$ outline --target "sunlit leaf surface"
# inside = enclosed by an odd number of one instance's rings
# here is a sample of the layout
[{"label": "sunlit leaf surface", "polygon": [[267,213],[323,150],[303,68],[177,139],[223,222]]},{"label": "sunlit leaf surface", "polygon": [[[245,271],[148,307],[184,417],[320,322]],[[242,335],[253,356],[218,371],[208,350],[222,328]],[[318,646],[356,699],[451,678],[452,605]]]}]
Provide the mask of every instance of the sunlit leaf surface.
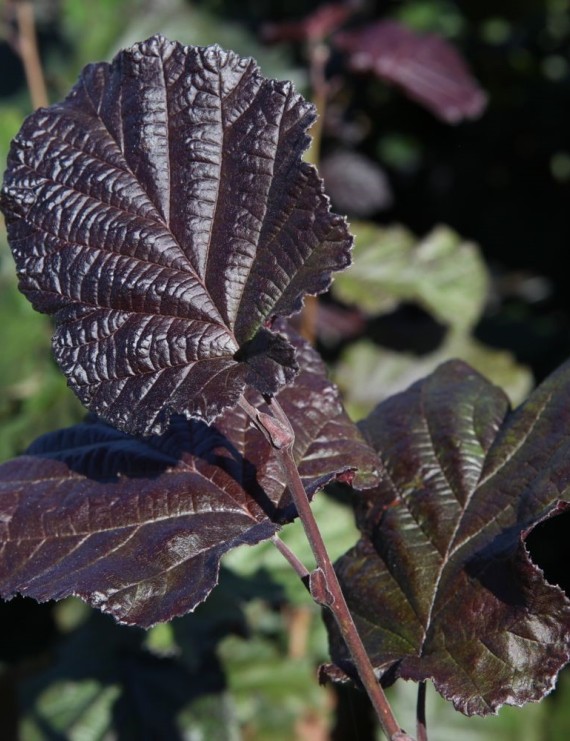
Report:
[{"label": "sunlit leaf surface", "polygon": [[87,66],[66,101],[35,112],[25,123],[12,146],[2,192],[2,204],[22,290],[37,310],[54,315],[57,325],[53,343],[56,358],[82,402],[107,421],[128,432],[145,434],[163,432],[173,412],[210,421],[234,404],[248,384],[269,395],[291,380],[298,369],[290,343],[270,329],[274,318],[300,310],[305,293],[318,293],[328,288],[332,272],[348,265],[351,240],[344,219],[331,214],[315,169],[300,158],[309,141],[306,130],[315,118],[313,107],[296,94],[291,84],[262,78],[254,61],[216,47],[187,47],[156,36],[117,55],[113,62]]},{"label": "sunlit leaf surface", "polygon": [[[570,657],[570,601],[559,585],[555,570],[544,562],[535,540],[546,527],[550,563],[559,563],[565,549],[570,491],[570,365],[563,366],[514,413],[510,413],[506,395],[458,360],[442,366],[430,376],[381,404],[360,427],[386,467],[379,487],[358,498],[357,517],[362,536],[357,545],[337,562],[337,571],[374,666],[389,678],[432,679],[438,691],[464,713],[486,715],[506,704],[520,705],[540,699],[553,688],[558,672]],[[330,625],[334,661],[342,665],[346,658],[334,626]]]},{"label": "sunlit leaf surface", "polygon": [[[282,524],[295,516],[279,463],[270,447],[240,407],[224,413],[213,426],[177,417],[165,434],[142,440],[131,437],[96,420],[40,437],[26,455],[0,466],[0,590],[4,599],[19,593],[44,601],[75,594],[123,622],[146,627],[192,610],[205,599],[217,582],[220,557],[239,544],[252,544],[271,537]],[[292,336],[302,368],[294,383],[280,391],[277,397],[296,431],[294,454],[304,486],[310,495],[336,477],[358,469],[354,483],[361,487],[373,486],[377,479],[378,458],[343,411],[337,389],[326,379],[325,369],[317,354],[303,341]],[[263,408],[258,392],[249,392],[249,400]]]}]

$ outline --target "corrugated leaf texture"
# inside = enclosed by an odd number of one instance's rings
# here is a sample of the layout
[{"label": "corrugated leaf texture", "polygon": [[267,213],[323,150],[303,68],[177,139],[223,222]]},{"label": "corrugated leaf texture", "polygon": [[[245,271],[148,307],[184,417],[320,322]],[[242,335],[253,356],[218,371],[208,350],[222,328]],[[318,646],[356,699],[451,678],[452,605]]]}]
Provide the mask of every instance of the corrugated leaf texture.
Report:
[{"label": "corrugated leaf texture", "polygon": [[293,378],[297,368],[291,345],[269,329],[275,316],[286,316],[300,309],[304,294],[325,291],[334,272],[348,265],[351,240],[344,219],[331,213],[315,169],[299,159],[309,140],[306,130],[315,118],[314,108],[295,93],[291,84],[263,78],[253,60],[213,47],[189,47],[155,36],[120,53],[113,62],[88,65],[65,101],[30,115],[13,143],[2,193],[2,204],[22,290],[38,310],[53,315],[58,323],[53,342],[56,358],[82,402],[113,425],[135,434],[161,433],[174,412],[211,421],[237,401],[247,383],[269,395]]},{"label": "corrugated leaf texture", "polygon": [[[75,594],[125,623],[146,627],[188,612],[205,599],[217,582],[220,558],[228,550],[243,543],[252,544],[271,537],[281,525],[295,516],[279,465],[269,445],[239,407],[225,412],[214,425],[177,418],[165,434],[140,441],[95,420],[44,436],[31,446],[28,454],[0,466],[0,594],[6,599],[18,593],[43,601]],[[335,387],[326,379],[321,361],[306,343],[294,338],[302,368],[293,385],[281,389],[277,396],[296,432],[294,453],[304,485],[310,495],[338,475],[359,467],[354,485],[364,487],[375,484],[378,458],[345,414]],[[249,391],[248,399],[263,408],[257,392]]]},{"label": "corrugated leaf texture", "polygon": [[349,65],[356,71],[371,72],[400,88],[408,97],[424,106],[439,118],[448,123],[455,124],[463,120],[479,117],[485,109],[487,97],[471,74],[466,63],[455,48],[443,38],[434,34],[419,34],[399,22],[387,20],[369,24],[363,27],[337,33],[334,38],[335,44],[349,55]]},{"label": "corrugated leaf texture", "polygon": [[[510,414],[505,394],[460,361],[452,361],[402,393],[382,403],[360,427],[374,446],[385,468],[380,485],[358,499],[358,524],[363,536],[356,546],[337,562],[336,567],[351,608],[375,667],[388,681],[398,677],[419,681],[431,678],[439,692],[465,714],[490,714],[504,704],[520,705],[541,699],[554,685],[558,672],[570,657],[570,600],[554,579],[548,584],[529,544],[540,530],[562,519],[570,493],[570,365],[564,366],[541,386],[519,410]],[[563,555],[566,538],[559,527],[546,534],[551,563]],[[333,660],[343,666],[347,657],[332,623],[330,629]]]}]

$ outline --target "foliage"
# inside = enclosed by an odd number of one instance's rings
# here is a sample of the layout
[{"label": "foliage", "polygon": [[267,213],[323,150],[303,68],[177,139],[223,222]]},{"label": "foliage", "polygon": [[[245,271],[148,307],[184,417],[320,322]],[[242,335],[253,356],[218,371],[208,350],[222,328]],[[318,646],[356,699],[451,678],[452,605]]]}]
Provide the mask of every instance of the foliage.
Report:
[{"label": "foliage", "polygon": [[439,226],[420,241],[403,226],[379,227],[369,222],[357,222],[354,226],[356,240],[353,266],[336,279],[331,290],[334,296],[345,303],[356,307],[373,319],[394,311],[406,304],[420,307],[437,322],[437,343],[426,352],[396,351],[366,337],[350,343],[342,353],[335,368],[335,380],[342,389],[347,407],[355,419],[364,416],[379,402],[435,370],[437,366],[451,358],[461,358],[506,391],[515,406],[525,400],[532,387],[532,375],[529,369],[517,363],[510,353],[487,346],[473,336],[473,330],[484,311],[491,278],[477,245],[464,241],[448,227]]},{"label": "foliage", "polygon": [[[331,272],[348,265],[351,241],[343,218],[331,215],[314,167],[297,162],[309,142],[305,130],[315,118],[311,107],[286,84],[263,79],[254,63],[213,47],[199,51],[155,37],[118,55],[112,65],[90,65],[64,103],[31,115],[13,142],[1,199],[20,279],[19,286],[38,310],[53,315],[58,323],[53,343],[55,356],[83,404],[119,428],[143,434],[163,431],[173,413],[211,420],[236,403],[246,383],[269,395],[294,377],[296,366],[290,345],[269,329],[274,315],[286,316],[300,309],[303,294],[323,292],[331,281]],[[129,103],[117,111],[117,97]]]},{"label": "foliage", "polygon": [[45,738],[46,733],[59,734],[71,739],[100,738],[113,730],[127,738],[135,738],[150,732],[157,734],[168,733],[172,738],[195,734],[223,739],[238,739],[237,719],[215,651],[219,641],[230,635],[243,635],[246,628],[241,603],[255,598],[257,586],[225,574],[216,597],[201,607],[192,615],[163,626],[168,629],[165,635],[120,626],[100,613],[87,611],[74,602],[63,602],[56,617],[61,624],[68,623],[68,639],[59,646],[51,666],[23,685],[21,697],[25,710],[22,732],[26,738]]},{"label": "foliage", "polygon": [[[198,606],[193,614],[155,627],[146,635],[133,629],[117,626],[95,614],[87,619],[87,612],[81,610],[80,624],[69,629],[64,625],[68,607],[74,613],[77,603],[65,601],[57,608],[47,607],[47,614],[56,614],[61,643],[49,670],[35,669],[36,679],[22,681],[20,675],[4,672],[3,685],[18,676],[17,686],[23,691],[19,699],[25,715],[21,731],[31,738],[42,738],[46,734],[61,734],[74,738],[94,738],[109,733],[140,734],[145,729],[168,727],[172,737],[196,734],[214,735],[221,738],[238,738],[241,730],[246,736],[279,738],[304,737],[304,723],[310,724],[315,717],[308,708],[312,705],[322,730],[328,723],[329,710],[311,679],[312,666],[327,658],[316,606],[310,608],[310,640],[302,629],[302,659],[291,662],[287,656],[299,655],[286,644],[296,645],[295,611],[302,607],[304,592],[303,585],[282,567],[276,565],[280,554],[269,555],[271,545],[267,542],[236,549],[227,560],[234,571],[245,575],[242,582],[223,572],[221,582],[206,602]],[[446,230],[419,242],[409,234],[390,254],[384,251],[382,261],[387,268],[391,261],[395,269],[374,283],[373,268],[376,264],[372,254],[372,242],[385,246],[390,242],[374,225],[358,225],[355,272],[346,274],[346,284],[352,283],[352,298],[346,298],[354,307],[344,313],[333,304],[322,308],[337,324],[337,335],[346,347],[344,361],[352,352],[355,358],[343,384],[353,397],[364,390],[368,405],[387,396],[396,388],[387,376],[387,369],[400,376],[397,388],[401,389],[420,376],[432,373],[438,362],[456,354],[466,358],[509,390],[512,399],[523,400],[530,383],[528,370],[514,364],[510,355],[485,346],[473,337],[474,328],[484,310],[486,287],[492,282],[475,247],[465,250],[460,239]],[[248,490],[248,484],[257,482],[279,502],[286,499],[277,466],[269,464],[266,445],[252,428],[245,429],[245,416],[241,408],[223,411],[210,431],[202,423],[178,421],[161,439],[155,436],[149,440],[128,437],[93,419],[75,428],[50,435],[31,447],[33,462],[44,474],[54,466],[65,472],[62,481],[64,488],[72,478],[74,487],[80,480],[92,491],[97,487],[113,488],[124,496],[118,509],[127,510],[141,485],[157,489],[171,473],[197,482],[196,471],[207,475],[196,484],[195,491],[200,492],[209,478],[217,493],[210,500],[214,502],[228,493],[228,475],[242,491],[238,497],[252,497],[255,504],[259,492]],[[26,337],[30,340],[20,343],[18,360],[6,359],[0,382],[3,395],[1,409],[5,458],[19,453],[34,435],[76,421],[77,410],[63,386],[48,357],[49,322],[34,317],[15,290],[9,268],[5,260],[2,275],[2,309],[19,322],[15,331],[15,323],[5,322],[0,330],[7,344],[14,344],[14,337]],[[161,3],[131,3],[117,24],[97,24],[94,18],[86,19],[84,14],[92,11],[86,6],[78,11],[73,0],[68,0],[62,5],[67,9],[65,32],[71,38],[76,33],[73,28],[81,28],[85,39],[83,47],[77,46],[75,57],[59,60],[56,74],[50,77],[51,90],[61,92],[67,87],[67,75],[73,75],[85,58],[107,56],[109,50],[124,44],[124,39],[142,36],[155,31],[163,24],[171,26],[170,34],[200,44],[221,40],[226,47],[240,48],[241,43],[259,58],[261,49],[241,26],[218,22],[203,6],[199,9],[169,0]],[[262,332],[275,330],[300,350],[298,360],[300,371],[294,384],[278,390],[277,396],[285,408],[287,395],[292,393],[297,439],[304,435],[306,406],[298,385],[309,366],[313,374],[309,386],[316,395],[324,392],[328,406],[316,403],[322,419],[312,418],[316,426],[309,426],[306,441],[313,446],[303,454],[304,465],[308,467],[304,482],[313,481],[311,491],[339,473],[349,481],[354,473],[346,473],[347,460],[356,461],[347,450],[365,450],[355,430],[341,412],[336,393],[324,377],[316,356],[297,339],[283,323],[274,324],[272,328],[263,325],[274,322],[271,312],[257,323]],[[423,355],[398,352],[368,341],[351,344],[356,332],[373,334],[381,313],[389,323],[406,311],[410,301],[421,306],[443,326],[440,344]],[[522,560],[537,585],[545,590],[547,608],[551,607],[551,587],[545,586],[532,563],[538,563],[545,571],[549,582],[566,586],[556,568],[562,557],[558,548],[565,519],[558,511],[535,527],[532,521],[526,542],[532,561],[522,552]],[[521,728],[530,740],[535,728],[548,735],[560,718],[560,728],[565,727],[556,696],[522,714],[501,713],[502,725],[486,725],[482,738],[494,733],[496,737],[524,737]],[[465,30],[463,15],[448,3],[413,2],[394,14],[424,32],[443,32],[457,40]],[[313,503],[325,528],[335,540],[331,548],[336,554],[349,548],[356,538],[346,508],[319,495]],[[379,488],[365,495],[355,494],[362,533],[360,546],[368,540],[376,542],[363,510],[386,485],[384,479]],[[413,156],[395,160],[395,170],[413,163],[409,175],[425,155],[424,145],[404,134],[400,141],[405,148],[412,142]],[[342,35],[334,33],[351,13],[339,6],[332,15],[325,7],[322,17],[328,20],[332,43],[340,47]],[[472,264],[472,283],[465,279],[461,289],[448,296],[449,276],[461,281],[468,277],[469,270],[456,259],[462,253]],[[305,554],[299,543],[299,529],[296,523],[283,529],[284,538],[298,555]],[[77,676],[77,659],[95,643],[106,647],[99,657],[86,657],[84,675]],[[282,66],[275,76],[291,78],[291,68],[285,69],[281,60],[287,59],[282,47],[268,53],[269,62]],[[341,141],[350,128],[336,125],[331,117],[326,137],[337,137]],[[402,410],[416,392],[412,390],[401,397],[389,401],[381,408],[388,409],[392,403]],[[462,737],[479,737],[476,724],[459,726]],[[205,581],[213,586],[218,565],[216,553]],[[129,556],[132,568],[137,557],[145,570],[157,565],[144,562],[144,548],[142,558],[134,550]],[[426,388],[436,386],[442,369],[418,385]],[[413,43],[419,55],[429,39],[418,34]],[[483,397],[497,400],[500,395],[483,382]],[[20,102],[15,102],[7,130],[19,119]],[[321,426],[333,408],[339,415],[328,429]],[[330,434],[341,419],[344,432],[331,443]],[[380,464],[369,450],[364,454],[370,470]],[[393,425],[402,431],[402,440],[414,434],[413,427]],[[333,630],[336,656],[346,668],[344,658]],[[261,461],[261,470],[247,472],[246,462]],[[283,517],[272,521],[264,512],[261,518],[274,527],[282,525]],[[42,497],[32,517],[41,517],[46,499]],[[79,592],[73,575],[68,575],[66,588]],[[442,723],[450,732],[457,721],[447,716]],[[22,472],[24,458],[6,465]],[[316,41],[322,40],[322,29],[312,17],[313,31],[317,26]],[[335,360],[338,346],[326,348],[327,356]],[[250,503],[243,512],[249,517],[255,513],[255,505]],[[229,531],[223,533],[222,542],[235,544]],[[370,256],[366,257],[365,234],[370,234]],[[414,91],[403,82],[393,79],[411,96]],[[231,616],[225,626],[217,622],[223,613]],[[386,452],[374,441],[382,461],[386,462]],[[436,116],[443,102],[441,97],[433,103]],[[416,51],[409,46],[412,65],[417,64]],[[543,675],[542,688],[537,684],[539,695],[550,682]],[[458,399],[456,409],[449,410],[448,419],[452,419],[454,411],[464,408]],[[101,471],[111,472],[111,480],[101,481]],[[344,73],[349,89],[353,79],[344,66]],[[355,351],[366,347],[368,362]],[[348,47],[342,64],[352,63]],[[116,14],[106,2],[101,12]],[[275,581],[286,585],[285,593],[276,589]],[[507,731],[506,718],[511,719],[515,730]],[[524,669],[520,669],[518,688],[523,685]],[[344,433],[346,442],[342,451],[337,447]],[[326,466],[319,466],[319,459],[324,450]],[[243,637],[250,630],[254,632],[250,640],[244,642]],[[238,365],[243,364],[243,357],[231,358]],[[224,684],[224,672],[231,691],[230,696]],[[449,438],[455,445],[462,436],[458,435]],[[168,538],[166,522],[160,536]],[[398,515],[390,509],[385,514],[386,518]],[[516,701],[527,699],[523,689]],[[147,22],[149,31],[136,31]],[[361,32],[356,22],[351,24],[353,31]],[[394,125],[388,113],[386,128]],[[77,498],[81,490],[73,489],[72,497]],[[187,632],[175,627],[187,623]],[[447,732],[444,727],[437,735],[443,738]],[[554,675],[558,668],[544,666]],[[261,404],[260,397],[250,396],[251,400]],[[201,671],[208,681],[200,684]],[[411,38],[403,28],[401,38]],[[70,517],[72,522],[76,513],[71,506]],[[401,32],[394,25],[394,39]],[[383,146],[378,148],[383,154],[389,150]],[[426,248],[431,242],[435,254]],[[542,514],[537,511],[535,520],[540,520]],[[405,67],[406,59],[400,59],[401,67]],[[131,703],[136,696],[143,702]],[[472,371],[467,371],[468,378],[474,378]],[[398,693],[401,683],[392,688]],[[421,471],[412,484],[417,485]],[[127,718],[132,719],[132,725],[125,724]],[[524,523],[517,520],[519,531]],[[235,37],[236,43],[224,40]],[[388,174],[393,183],[394,171]],[[31,506],[32,500],[21,497]],[[163,552],[157,548],[156,553],[163,557]],[[44,395],[47,401],[36,401]],[[497,369],[497,360],[504,364]],[[404,675],[408,665],[404,660]],[[33,579],[29,585],[33,593]],[[361,244],[362,255],[357,254]]]},{"label": "foliage", "polygon": [[439,226],[419,242],[406,227],[396,226],[381,228],[372,223],[358,222],[350,227],[357,236],[353,253],[354,265],[333,283],[333,295],[345,303],[357,306],[369,314],[387,313],[402,302],[415,302],[442,323],[461,330],[470,329],[481,316],[488,290],[488,275],[481,255],[476,245],[463,241],[450,228]]},{"label": "foliage", "polygon": [[[359,427],[378,452],[384,471],[380,486],[357,499],[357,517],[362,539],[336,564],[344,589],[376,667],[392,679],[432,680],[439,691],[464,713],[486,715],[506,703],[518,705],[542,698],[552,687],[557,673],[569,660],[570,601],[541,564],[534,562],[533,531],[552,518],[566,518],[568,490],[568,431],[565,416],[570,388],[570,372],[566,365],[538,388],[525,404],[509,416],[506,395],[458,361],[442,365],[430,376],[381,404]],[[333,636],[333,659],[341,666],[347,661],[340,642]],[[558,543],[552,542],[553,560],[558,562]]]},{"label": "foliage", "polygon": [[341,33],[337,38],[337,43],[342,50],[350,55],[349,64],[353,70],[374,72],[380,77],[401,87],[410,98],[424,105],[437,116],[449,123],[456,123],[466,118],[478,118],[486,104],[486,97],[476,80],[470,75],[465,63],[455,49],[439,35],[419,35],[405,25],[395,21],[380,21],[361,28]]},{"label": "foliage", "polygon": [[[177,418],[163,436],[137,440],[95,420],[50,434],[36,441],[26,455],[0,466],[0,507],[2,520],[0,590],[5,599],[18,592],[43,601],[77,594],[122,622],[147,627],[193,610],[216,585],[220,558],[228,549],[270,538],[293,514],[283,475],[268,443],[260,441],[245,412],[240,408],[226,412],[213,426]],[[310,348],[297,339],[298,358],[303,368],[295,382],[276,395],[297,433],[294,454],[306,491],[311,494],[348,470],[360,469],[354,484],[369,487],[376,479],[376,458],[343,412],[336,390],[325,378],[323,366]],[[263,401],[251,391],[248,398],[262,408]]]},{"label": "foliage", "polygon": [[68,425],[78,420],[83,413],[74,396],[67,390],[65,380],[52,361],[49,341],[51,332],[48,320],[39,316],[31,309],[30,305],[17,290],[5,245],[0,240],[0,313],[4,320],[0,324],[0,346],[7,349],[0,357],[0,460],[8,459],[22,452],[33,438],[56,427]]},{"label": "foliage", "polygon": [[441,364],[452,358],[460,358],[504,390],[514,406],[525,400],[533,385],[532,375],[528,368],[517,363],[511,352],[490,348],[466,333],[449,330],[435,350],[419,356],[412,352],[400,352],[380,346],[370,340],[364,339],[353,343],[344,351],[335,367],[335,379],[343,393],[346,408],[354,419],[362,419],[381,401],[400,391],[432,372]]}]

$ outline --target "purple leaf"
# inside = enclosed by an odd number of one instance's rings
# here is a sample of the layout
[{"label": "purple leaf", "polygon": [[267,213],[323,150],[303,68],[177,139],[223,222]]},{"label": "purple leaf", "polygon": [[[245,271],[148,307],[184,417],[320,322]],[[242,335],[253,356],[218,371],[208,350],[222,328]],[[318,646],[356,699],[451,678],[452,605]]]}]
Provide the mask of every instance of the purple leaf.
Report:
[{"label": "purple leaf", "polygon": [[480,117],[486,105],[487,97],[475,79],[471,75],[465,62],[454,47],[441,37],[433,34],[422,35],[395,21],[379,21],[354,30],[338,33],[334,38],[335,45],[348,54],[349,67],[358,72],[373,72],[381,78],[397,86],[409,97],[424,106],[440,119],[453,124],[468,119]]},{"label": "purple leaf", "polygon": [[[389,681],[399,677],[419,681],[431,678],[439,692],[465,714],[489,715],[505,704],[519,705],[540,699],[553,688],[558,672],[570,658],[570,601],[558,585],[546,582],[540,564],[533,561],[532,534],[548,520],[563,516],[570,493],[570,365],[563,366],[511,415],[505,394],[458,360],[441,366],[429,377],[379,405],[360,428],[377,451],[385,469],[380,485],[358,499],[358,524],[363,537],[336,565],[343,588],[376,670]],[[339,666],[349,668],[335,627],[329,624],[333,658]],[[565,539],[548,543],[552,553],[564,553]]]},{"label": "purple leaf", "polygon": [[315,118],[314,108],[295,93],[290,83],[264,79],[253,61],[216,47],[192,48],[156,36],[120,53],[113,62],[87,66],[67,100],[29,116],[12,146],[1,199],[22,290],[37,310],[54,315],[57,325],[53,343],[56,358],[83,404],[122,430],[139,434],[163,431],[174,412],[210,421],[236,403],[247,383],[270,395],[293,378],[297,369],[291,344],[270,329],[274,317],[299,311],[305,293],[321,293],[330,283],[331,273],[348,265],[351,240],[344,218],[331,214],[315,169],[299,159],[309,140],[306,130]]},{"label": "purple leaf", "polygon": [[[124,623],[146,627],[188,612],[205,599],[217,582],[220,558],[228,550],[243,543],[252,544],[271,537],[282,524],[295,516],[280,467],[270,447],[239,407],[225,412],[213,426],[177,417],[165,435],[138,440],[95,420],[45,436],[34,443],[27,455],[0,465],[0,592],[5,599],[19,593],[42,601],[76,594]],[[324,368],[316,353],[303,341],[293,338],[303,368],[293,383],[277,395],[296,432],[294,455],[309,495],[338,476],[343,479],[358,466],[355,486],[365,487],[376,484],[378,458],[343,411],[337,390],[326,378]],[[248,400],[264,409],[257,392],[249,391]]]}]

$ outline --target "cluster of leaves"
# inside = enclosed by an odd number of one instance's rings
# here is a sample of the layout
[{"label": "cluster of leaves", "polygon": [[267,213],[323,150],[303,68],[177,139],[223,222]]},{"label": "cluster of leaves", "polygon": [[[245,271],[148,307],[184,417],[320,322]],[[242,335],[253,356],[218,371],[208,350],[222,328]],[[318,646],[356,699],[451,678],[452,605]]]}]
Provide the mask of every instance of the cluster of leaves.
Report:
[{"label": "cluster of leaves", "polygon": [[[372,222],[351,222],[355,243],[353,269],[338,276],[332,287],[333,297],[354,310],[344,314],[324,308],[318,334],[326,346],[343,341],[342,352],[333,369],[351,415],[358,418],[369,412],[375,404],[434,370],[441,362],[459,356],[506,390],[515,405],[525,399],[533,385],[530,371],[516,363],[510,353],[489,348],[473,337],[473,331],[483,314],[492,280],[477,245],[465,242],[448,227],[439,226],[420,241],[402,225],[383,228]],[[455,48],[439,34],[418,32],[396,20],[382,20],[359,25],[354,6],[333,3],[324,5],[299,21],[268,26],[264,32],[269,39],[302,42],[309,47],[326,45],[342,54],[344,76],[356,71],[367,72],[395,86],[445,123],[451,124],[481,116],[487,98]],[[322,170],[326,187],[334,203],[353,216],[370,214],[387,206],[392,198],[387,181],[374,163],[352,150],[341,149],[324,157]],[[424,335],[434,335],[424,348],[418,329],[406,347],[403,328],[398,325],[397,308],[418,307],[433,319]],[[390,346],[390,334],[398,333],[397,349]],[[390,327],[383,333],[380,318]],[[342,30],[350,22],[351,30]]]},{"label": "cluster of leaves", "polygon": [[[23,288],[38,308],[56,315],[58,358],[84,402],[128,432],[162,432],[174,411],[216,420],[213,426],[177,418],[165,433],[142,441],[94,420],[40,439],[26,455],[2,467],[3,593],[21,592],[42,599],[77,594],[126,622],[147,626],[195,608],[216,583],[221,553],[237,545],[268,538],[293,515],[278,466],[236,402],[246,384],[250,401],[263,406],[259,392],[275,394],[297,430],[296,460],[309,494],[350,469],[360,469],[353,485],[366,489],[376,484],[375,468],[383,467],[382,483],[357,499],[361,542],[339,562],[339,570],[375,665],[387,677],[433,678],[440,691],[466,713],[489,713],[505,702],[517,704],[542,697],[567,659],[568,604],[554,571],[546,570],[549,584],[524,548],[540,550],[542,529],[564,518],[566,490],[564,464],[565,429],[559,413],[566,396],[564,369],[511,418],[505,397],[464,365],[450,365],[379,408],[361,427],[378,457],[348,420],[316,354],[273,316],[298,310],[303,293],[325,289],[331,271],[346,265],[349,242],[342,221],[330,216],[310,167],[296,167],[311,113],[284,85],[265,85],[252,65],[218,52],[189,56],[195,86],[164,85],[166,105],[156,97],[158,71],[169,76],[186,64],[179,46],[154,39],[121,56],[121,65],[93,67],[66,102],[41,114],[43,138],[34,133],[38,118],[29,120],[14,148],[3,197]],[[473,284],[475,310],[456,311],[464,292],[450,296],[449,308],[433,299],[432,286],[445,283],[457,249],[476,263],[478,255],[444,231],[417,248],[406,234],[400,254],[416,252],[422,273],[378,280],[393,285],[368,312],[383,311],[391,300],[416,300],[451,325],[463,315],[461,330],[471,329],[481,302],[485,278]],[[172,192],[190,194],[188,211],[171,218],[165,190],[164,114],[191,98],[207,111],[213,101],[221,121],[206,113],[192,121],[194,164],[205,190],[179,172],[169,173]],[[131,65],[149,75],[152,91],[135,82],[125,96],[139,101],[143,134],[126,147],[126,128],[109,103],[122,83],[118,69]],[[453,663],[445,654],[456,635],[458,611],[448,605],[450,593],[465,604],[480,645],[475,652],[471,633],[454,644]],[[252,173],[241,186],[218,190],[222,170]],[[335,630],[331,627],[335,679],[341,666],[351,673]],[[306,240],[295,262],[279,264],[278,256],[298,243],[301,232]],[[422,553],[431,578],[421,583],[409,550]],[[223,369],[212,384],[201,381],[194,367],[199,364]],[[423,282],[425,267],[452,253],[433,282]],[[121,715],[120,690],[112,689],[103,701]],[[89,139],[71,128],[78,117],[91,127]],[[183,341],[200,323],[207,327],[197,343]],[[92,206],[90,221],[74,224],[75,215]],[[173,693],[182,708],[193,691]],[[208,227],[184,233],[187,220]],[[178,132],[191,129],[181,113]],[[211,243],[213,268],[203,260]],[[527,465],[535,476],[515,477]],[[125,277],[133,281],[130,293],[123,292]],[[104,234],[104,250],[92,246]]]},{"label": "cluster of leaves", "polygon": [[[269,537],[286,515],[285,486],[268,444],[259,444],[245,411],[236,405],[243,390],[258,407],[264,402],[259,393],[277,395],[296,432],[296,462],[309,494],[337,474],[361,467],[366,451],[315,354],[274,317],[299,310],[304,292],[326,289],[332,271],[346,266],[351,243],[344,220],[330,213],[314,168],[300,162],[313,110],[286,84],[264,79],[253,62],[215,47],[193,49],[155,37],[120,54],[113,63],[89,66],[65,102],[30,116],[13,144],[1,196],[22,289],[38,309],[56,316],[55,354],[77,395],[95,412],[125,431],[165,434],[141,441],[93,421],[41,440],[29,451],[42,461],[22,459],[4,466],[5,503],[12,514],[4,536],[5,558],[5,592],[27,592],[26,579],[33,579],[36,598],[82,593],[124,621],[148,626],[194,609],[215,583],[219,555],[230,546]],[[194,595],[178,603],[178,586],[186,590],[187,563],[194,550],[206,582],[194,581]],[[148,561],[125,571],[124,544],[128,554],[147,552]],[[89,587],[63,583],[84,571]],[[166,528],[156,539],[145,528],[157,521]],[[17,576],[29,557],[34,556],[33,574]],[[132,108],[116,108],[116,98],[130,100]],[[62,493],[72,509],[62,519]],[[131,478],[146,474],[146,490]],[[65,540],[72,560],[68,563],[60,548]],[[126,583],[118,590],[116,580],[122,569]],[[37,566],[45,577],[43,588],[37,580]],[[175,199],[185,204],[171,212]]]},{"label": "cluster of leaves", "polygon": [[[266,392],[297,376],[276,395],[297,432],[294,456],[309,494],[338,475],[359,467],[359,477],[375,479],[376,458],[347,417],[317,355],[274,316],[298,308],[304,291],[325,289],[332,270],[346,265],[351,242],[343,219],[330,214],[313,167],[299,163],[313,111],[287,85],[262,79],[253,63],[215,48],[194,50],[155,37],[120,56],[113,66],[90,67],[67,101],[30,117],[13,146],[2,197],[9,234],[20,271],[20,286],[38,307],[56,315],[63,348],[74,335],[75,387],[81,395],[83,373],[96,373],[104,394],[93,393],[91,406],[125,428],[149,430],[165,426],[172,411],[217,418],[214,426],[178,418],[161,437],[133,438],[95,419],[39,439],[22,458],[3,464],[2,506],[7,506],[2,539],[3,594],[23,593],[44,600],[76,593],[124,622],[145,626],[194,610],[217,582],[220,555],[239,544],[266,539],[294,515],[277,462],[236,401],[246,381]],[[124,86],[123,97],[139,96],[139,111],[147,111],[146,141],[126,110],[123,122],[114,104],[118,86]],[[157,85],[163,84],[169,109],[181,108],[178,146],[172,133],[162,154],[156,144],[173,119],[154,104]],[[159,169],[177,197],[183,192],[188,213],[171,215]],[[190,342],[186,369],[170,353],[186,339]],[[146,394],[143,419],[132,418],[132,400],[142,395]],[[191,379],[176,400],[171,372]],[[39,151],[34,145],[39,118],[46,137]],[[194,166],[178,150],[187,146],[189,133]],[[108,404],[105,389],[115,381],[119,390]],[[246,391],[250,403],[264,404],[257,390]],[[122,393],[126,381],[135,384],[129,400]],[[99,214],[89,224],[82,215],[97,208]],[[178,176],[173,172],[175,161],[185,162]],[[179,65],[187,65],[188,75],[180,78]],[[125,280],[140,288],[126,293]],[[156,304],[148,303],[148,290],[156,294]],[[125,67],[143,72],[124,76]],[[178,231],[193,225],[193,236]],[[84,352],[83,372],[77,358]],[[227,259],[227,281],[221,280]],[[128,148],[123,137],[134,137]]]}]

